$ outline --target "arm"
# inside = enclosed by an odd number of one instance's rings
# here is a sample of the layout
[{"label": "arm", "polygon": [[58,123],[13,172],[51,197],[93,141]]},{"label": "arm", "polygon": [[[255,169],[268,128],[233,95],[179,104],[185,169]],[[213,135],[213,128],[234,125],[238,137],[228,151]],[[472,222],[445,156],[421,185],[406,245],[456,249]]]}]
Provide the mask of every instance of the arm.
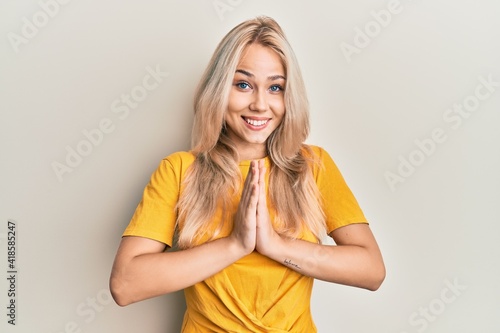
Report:
[{"label": "arm", "polygon": [[241,250],[241,246],[237,246],[233,238],[228,237],[209,242],[196,247],[185,250],[173,252],[163,252],[166,247],[164,243],[141,237],[123,237],[113,265],[110,281],[110,289],[114,299],[121,307],[138,301],[180,290],[195,284],[213,275],[239,259],[245,255]]},{"label": "arm", "polygon": [[301,240],[287,239],[277,234],[272,227],[266,202],[265,181],[264,177],[266,170],[261,162],[259,166],[259,200],[257,206],[257,227],[256,250],[262,254],[302,274],[330,282],[364,288],[372,291],[377,290],[385,278],[385,268],[379,248],[368,224],[362,223],[352,224],[338,228],[330,233],[337,246],[322,245]]},{"label": "arm", "polygon": [[276,261],[281,263],[302,274],[330,282],[363,288],[374,291],[378,289],[385,277],[385,268],[381,254],[372,232],[367,224],[353,224],[336,229],[330,235],[338,246],[322,245],[299,240],[286,239],[274,234],[275,245],[267,247],[265,255]]},{"label": "arm", "polygon": [[160,242],[148,238],[129,236],[122,238],[113,266],[110,281],[110,290],[117,304],[124,306],[142,300],[180,290],[193,285],[215,274],[251,252],[255,249],[256,226],[256,209],[258,198],[258,178],[254,167],[246,180],[236,217],[234,227],[230,236],[222,238],[185,250],[173,252],[164,252],[166,245]]}]

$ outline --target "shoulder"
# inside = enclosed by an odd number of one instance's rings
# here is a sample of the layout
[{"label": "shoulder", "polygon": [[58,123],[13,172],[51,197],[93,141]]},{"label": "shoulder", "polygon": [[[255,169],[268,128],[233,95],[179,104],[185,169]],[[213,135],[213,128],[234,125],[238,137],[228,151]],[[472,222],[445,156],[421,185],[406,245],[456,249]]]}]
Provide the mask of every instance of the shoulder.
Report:
[{"label": "shoulder", "polygon": [[187,164],[189,165],[193,163],[196,157],[195,156],[192,152],[184,151],[179,151],[171,154],[164,158],[162,161],[163,162],[171,164],[173,166],[182,166]]},{"label": "shoulder", "polygon": [[324,154],[327,154],[325,150],[321,147],[320,146],[304,144],[302,148],[303,155],[309,158],[322,158]]},{"label": "shoulder", "polygon": [[184,151],[179,151],[171,154],[162,159],[158,167],[157,172],[162,175],[175,175],[176,178],[183,177],[189,167],[193,163],[195,159],[195,155],[190,152]]},{"label": "shoulder", "polygon": [[323,148],[319,146],[313,145],[303,145],[302,152],[303,155],[309,162],[315,178],[318,182],[318,177],[320,178],[326,175],[334,173],[334,174],[338,173],[338,169],[335,163],[329,153]]},{"label": "shoulder", "polygon": [[319,146],[313,145],[308,145],[304,144],[302,148],[302,152],[303,156],[307,159],[310,160],[315,167],[319,167],[324,166],[325,162],[329,162],[332,160],[328,152],[323,148]]}]

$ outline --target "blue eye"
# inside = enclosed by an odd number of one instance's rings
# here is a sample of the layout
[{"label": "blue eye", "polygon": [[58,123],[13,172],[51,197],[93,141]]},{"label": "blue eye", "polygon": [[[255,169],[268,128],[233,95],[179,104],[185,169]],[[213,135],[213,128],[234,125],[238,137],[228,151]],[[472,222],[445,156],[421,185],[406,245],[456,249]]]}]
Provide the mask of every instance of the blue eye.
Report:
[{"label": "blue eye", "polygon": [[244,90],[249,88],[249,84],[245,82],[240,82],[236,84],[237,87]]},{"label": "blue eye", "polygon": [[273,92],[278,92],[283,90],[283,88],[279,85],[274,85],[270,87],[270,90]]}]

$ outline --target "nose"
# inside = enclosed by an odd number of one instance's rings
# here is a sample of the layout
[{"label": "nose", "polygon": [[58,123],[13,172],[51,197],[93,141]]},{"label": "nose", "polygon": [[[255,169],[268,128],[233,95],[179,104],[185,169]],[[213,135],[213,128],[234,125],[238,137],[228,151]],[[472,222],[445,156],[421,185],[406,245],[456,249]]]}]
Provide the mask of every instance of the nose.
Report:
[{"label": "nose", "polygon": [[253,95],[253,99],[250,105],[250,110],[262,112],[267,110],[268,108],[266,92],[263,90],[257,90],[259,91],[255,91]]}]

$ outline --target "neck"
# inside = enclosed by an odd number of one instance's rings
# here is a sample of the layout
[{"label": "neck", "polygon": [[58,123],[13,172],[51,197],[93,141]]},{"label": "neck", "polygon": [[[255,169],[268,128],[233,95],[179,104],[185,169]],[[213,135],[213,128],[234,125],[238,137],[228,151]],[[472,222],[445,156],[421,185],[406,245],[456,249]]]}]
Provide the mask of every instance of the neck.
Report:
[{"label": "neck", "polygon": [[244,147],[238,147],[239,162],[240,161],[261,159],[267,156],[267,152],[266,145],[264,144],[260,144],[258,145],[247,145]]}]

